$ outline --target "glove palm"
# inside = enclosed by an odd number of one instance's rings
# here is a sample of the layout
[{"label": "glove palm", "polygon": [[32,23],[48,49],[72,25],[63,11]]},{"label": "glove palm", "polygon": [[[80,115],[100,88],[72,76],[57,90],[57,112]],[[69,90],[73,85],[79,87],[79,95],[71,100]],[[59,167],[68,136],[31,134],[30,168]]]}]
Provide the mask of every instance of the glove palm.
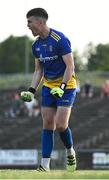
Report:
[{"label": "glove palm", "polygon": [[24,101],[29,102],[33,100],[34,96],[34,94],[28,91],[24,91],[22,92],[21,93],[21,99]]},{"label": "glove palm", "polygon": [[65,91],[58,87],[56,88],[51,89],[50,93],[57,98],[61,98],[63,96],[64,92]]}]

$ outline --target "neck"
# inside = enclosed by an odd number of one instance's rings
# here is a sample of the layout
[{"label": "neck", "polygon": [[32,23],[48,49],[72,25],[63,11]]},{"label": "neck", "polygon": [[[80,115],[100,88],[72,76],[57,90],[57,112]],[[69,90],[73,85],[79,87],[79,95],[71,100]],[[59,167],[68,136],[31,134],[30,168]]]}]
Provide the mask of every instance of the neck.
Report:
[{"label": "neck", "polygon": [[43,40],[44,39],[49,35],[50,29],[49,27],[45,27],[41,33],[40,32],[40,36]]}]

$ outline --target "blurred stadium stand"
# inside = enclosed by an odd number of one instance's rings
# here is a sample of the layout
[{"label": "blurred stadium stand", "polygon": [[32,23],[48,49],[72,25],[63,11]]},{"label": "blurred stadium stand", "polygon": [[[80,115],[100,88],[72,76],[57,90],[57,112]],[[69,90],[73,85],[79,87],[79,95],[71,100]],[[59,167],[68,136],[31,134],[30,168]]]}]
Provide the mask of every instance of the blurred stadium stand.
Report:
[{"label": "blurred stadium stand", "polygon": [[[77,102],[74,108],[74,112],[72,112],[72,131],[74,135],[76,149],[109,149],[109,143],[107,139],[108,139],[109,135],[109,119],[108,121],[109,113],[109,99],[107,98],[100,98],[100,96],[96,96],[90,99],[82,99],[78,98]],[[70,123],[71,125],[71,122]]]},{"label": "blurred stadium stand", "polygon": [[[75,148],[78,150],[79,149],[109,149],[109,143],[108,139],[109,135],[109,99],[107,98],[100,98],[99,89],[97,89],[95,95],[91,98],[81,98],[78,94],[77,96],[74,108],[71,115],[70,122],[70,127],[71,127],[74,139]],[[40,115],[36,118],[32,117],[27,117],[27,114],[24,112],[19,115],[20,116],[15,118],[7,117],[5,115],[6,111],[9,109],[12,103],[12,97],[15,90],[6,90],[4,91],[0,91],[0,100],[1,104],[0,111],[0,145],[1,149],[11,149],[9,148],[16,149],[20,149],[28,148],[26,149],[35,148],[40,148],[42,121],[42,119]],[[56,148],[60,149],[64,147],[59,139],[57,131],[55,134],[55,148]]]},{"label": "blurred stadium stand", "polygon": [[[96,163],[92,168],[93,157],[93,153],[97,151],[103,151],[103,153],[107,151],[108,154],[104,154],[106,160],[109,153],[109,98],[103,97],[105,98],[100,98],[100,89],[96,88],[94,91],[94,96],[91,98],[83,98],[78,94],[76,99],[74,108],[72,111],[70,119],[70,125],[74,139],[75,148],[78,156],[78,169],[89,169],[99,167]],[[21,113],[17,117],[13,118],[7,115],[7,113],[12,105],[13,94],[17,92],[16,88],[12,90],[0,90],[0,103],[1,101],[0,110],[0,149],[6,150],[11,149],[21,150],[26,149],[36,149],[41,150],[41,139],[42,119],[40,114],[38,117],[28,117],[24,106],[24,109],[21,109]],[[59,138],[57,131],[55,133],[55,145],[54,149],[59,151],[63,149],[63,145]],[[52,164],[53,167],[57,167],[57,163],[62,169],[61,162],[57,161],[56,160],[55,164],[56,165]],[[101,164],[101,168],[109,168],[109,161],[105,166]],[[38,97],[39,103],[40,101],[39,94]],[[64,167],[65,169],[65,164]]]}]

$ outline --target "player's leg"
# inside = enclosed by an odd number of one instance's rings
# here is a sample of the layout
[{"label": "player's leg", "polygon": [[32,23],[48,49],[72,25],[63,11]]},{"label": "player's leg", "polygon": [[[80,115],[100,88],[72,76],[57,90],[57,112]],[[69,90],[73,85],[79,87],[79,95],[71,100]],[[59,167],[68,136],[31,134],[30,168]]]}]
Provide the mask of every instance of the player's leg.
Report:
[{"label": "player's leg", "polygon": [[60,136],[61,139],[63,143],[66,148],[67,152],[67,156],[68,164],[71,165],[71,169],[74,170],[75,170],[76,166],[76,162],[75,153],[73,146],[74,146],[73,143],[73,139],[71,131],[69,127],[69,119],[71,112],[71,108],[73,105],[75,98],[76,94],[76,90],[74,89],[70,90],[66,90],[63,97],[60,99],[59,100],[57,103],[58,106],[55,119],[57,129],[58,129]]},{"label": "player's leg", "polygon": [[44,107],[43,106],[41,110],[42,114],[43,122],[42,137],[42,153],[41,166],[43,167],[47,170],[49,170],[50,160],[51,154],[53,149],[54,141],[54,128],[55,130],[54,118],[56,111],[56,109],[54,108]]},{"label": "player's leg", "polygon": [[58,107],[55,119],[56,125],[56,127],[59,132],[60,137],[66,149],[67,157],[67,165],[68,163],[67,169],[71,171],[74,171],[76,168],[76,156],[75,154],[73,140],[72,133],[68,125],[69,123],[69,119],[71,111],[71,107]]},{"label": "player's leg", "polygon": [[54,97],[50,95],[50,88],[44,87],[43,86],[42,93],[42,105],[41,112],[43,121],[42,138],[42,152],[41,167],[45,169],[46,170],[50,169],[49,168],[51,152],[52,152],[54,141],[54,133],[55,125],[54,118],[56,113],[56,109],[57,108],[53,107],[55,103],[55,101]]},{"label": "player's leg", "polygon": [[56,125],[56,129],[57,129],[60,135],[62,141],[67,149],[71,148],[73,145],[73,140],[71,131],[68,125],[69,123],[69,119],[71,112],[71,107],[63,107],[61,106],[57,108],[57,112],[55,118]]}]

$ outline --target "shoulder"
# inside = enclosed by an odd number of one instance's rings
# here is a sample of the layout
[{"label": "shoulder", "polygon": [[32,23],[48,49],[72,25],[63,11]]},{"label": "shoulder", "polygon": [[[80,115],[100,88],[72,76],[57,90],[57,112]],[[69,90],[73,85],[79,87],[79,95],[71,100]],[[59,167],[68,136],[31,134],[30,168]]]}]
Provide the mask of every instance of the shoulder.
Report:
[{"label": "shoulder", "polygon": [[61,40],[65,39],[69,39],[64,35],[65,34],[61,32],[54,29],[51,29],[51,31],[50,36],[55,40],[58,42]]}]

